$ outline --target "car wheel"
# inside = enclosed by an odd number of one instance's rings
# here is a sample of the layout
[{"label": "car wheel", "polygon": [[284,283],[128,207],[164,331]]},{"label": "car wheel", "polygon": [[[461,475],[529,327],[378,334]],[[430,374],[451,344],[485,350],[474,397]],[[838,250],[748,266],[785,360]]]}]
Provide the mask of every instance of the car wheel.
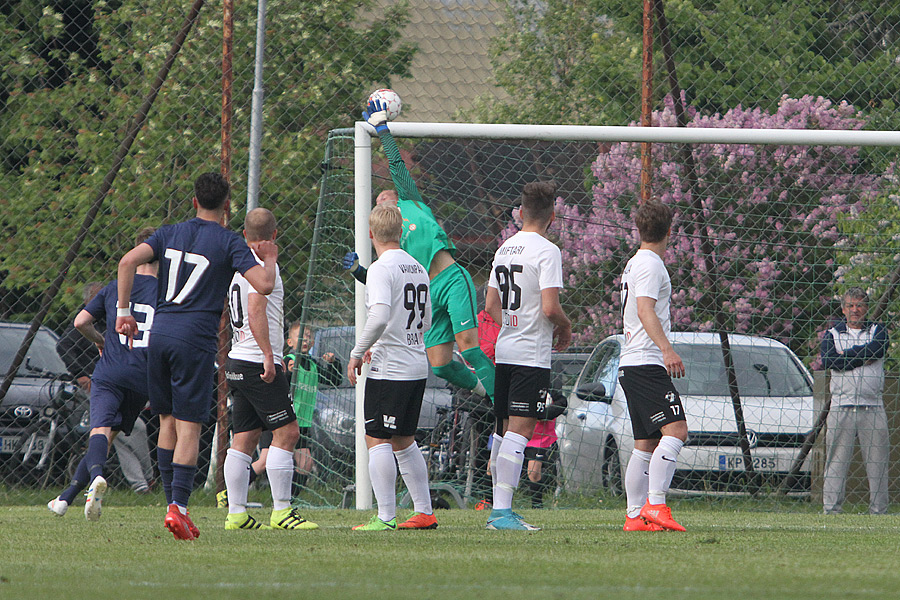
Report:
[{"label": "car wheel", "polygon": [[611,439],[605,444],[603,455],[602,472],[601,474],[603,487],[613,496],[621,496],[623,492],[622,472],[618,449],[614,441]]}]

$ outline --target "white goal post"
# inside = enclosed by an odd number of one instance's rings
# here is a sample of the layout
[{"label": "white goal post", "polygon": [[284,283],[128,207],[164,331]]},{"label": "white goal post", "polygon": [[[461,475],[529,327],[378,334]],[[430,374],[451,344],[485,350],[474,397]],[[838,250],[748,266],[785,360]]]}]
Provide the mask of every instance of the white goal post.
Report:
[{"label": "white goal post", "polygon": [[[436,138],[602,142],[639,142],[662,143],[835,146],[867,146],[900,147],[900,132],[884,131],[783,129],[754,129],[598,126],[394,122],[389,126],[394,138]],[[377,135],[372,127],[365,122],[355,122],[354,176],[355,180],[355,249],[362,264],[371,264],[371,247],[368,236],[368,221],[372,200],[372,138]],[[363,396],[366,368],[356,387],[356,509],[372,508],[372,493],[367,464],[367,452],[364,435]],[[356,332],[362,331],[366,315],[363,285],[357,282],[355,304]]]}]

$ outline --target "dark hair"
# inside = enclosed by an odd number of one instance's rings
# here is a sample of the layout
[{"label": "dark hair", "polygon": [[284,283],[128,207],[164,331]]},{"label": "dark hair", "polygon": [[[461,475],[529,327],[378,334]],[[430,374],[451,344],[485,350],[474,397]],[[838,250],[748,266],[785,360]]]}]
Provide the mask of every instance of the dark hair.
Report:
[{"label": "dark hair", "polygon": [[556,187],[553,182],[542,181],[544,182],[530,182],[523,187],[521,201],[523,212],[523,219],[538,221],[545,221],[549,220],[553,213]]},{"label": "dark hair", "polygon": [[201,207],[208,210],[215,210],[221,208],[224,204],[228,197],[230,188],[229,184],[225,178],[218,173],[212,172],[201,174],[194,183],[194,195]]},{"label": "dark hair", "polygon": [[673,215],[671,208],[667,205],[655,200],[651,200],[640,204],[635,214],[634,221],[637,227],[642,242],[655,243],[662,241],[670,231]]},{"label": "dark hair", "polygon": [[135,246],[139,245],[144,242],[152,236],[155,232],[156,228],[151,226],[140,228],[140,230],[137,233],[135,239]]}]

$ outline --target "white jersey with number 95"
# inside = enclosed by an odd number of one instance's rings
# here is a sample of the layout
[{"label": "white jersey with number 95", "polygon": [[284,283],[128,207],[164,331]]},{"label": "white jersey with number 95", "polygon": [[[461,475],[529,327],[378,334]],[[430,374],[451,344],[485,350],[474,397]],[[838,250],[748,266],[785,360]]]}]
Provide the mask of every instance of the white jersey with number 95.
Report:
[{"label": "white jersey with number 95", "polygon": [[549,288],[563,288],[561,254],[557,246],[536,232],[518,232],[502,244],[495,254],[489,286],[497,289],[500,296],[502,316],[501,328],[496,345],[495,352],[496,363],[546,368],[550,368],[553,332],[553,323],[543,314],[542,290]]}]

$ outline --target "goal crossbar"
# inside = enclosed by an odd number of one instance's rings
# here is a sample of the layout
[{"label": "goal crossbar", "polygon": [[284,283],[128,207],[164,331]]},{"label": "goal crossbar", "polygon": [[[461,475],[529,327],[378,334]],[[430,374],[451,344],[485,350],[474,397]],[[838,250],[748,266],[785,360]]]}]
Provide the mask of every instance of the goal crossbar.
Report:
[{"label": "goal crossbar", "polygon": [[[757,129],[678,127],[650,127],[500,124],[449,123],[429,123],[404,122],[391,124],[391,133],[398,138],[462,138],[466,139],[568,141],[627,142],[721,144],[859,146],[900,146],[900,131],[825,130],[793,129]],[[355,125],[371,135],[375,135],[374,129],[363,121]]]}]

